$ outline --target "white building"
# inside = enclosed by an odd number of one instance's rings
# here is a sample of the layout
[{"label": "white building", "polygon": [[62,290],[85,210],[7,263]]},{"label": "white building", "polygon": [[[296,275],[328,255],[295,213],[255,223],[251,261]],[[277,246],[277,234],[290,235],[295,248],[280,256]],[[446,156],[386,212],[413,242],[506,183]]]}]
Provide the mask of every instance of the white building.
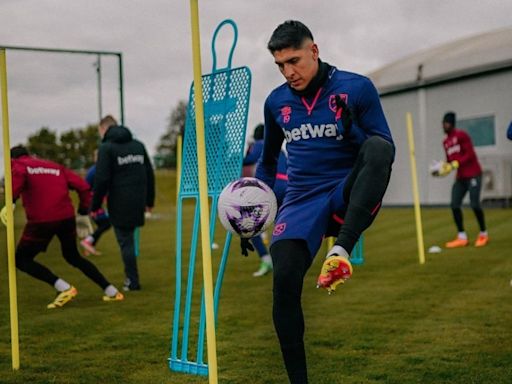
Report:
[{"label": "white building", "polygon": [[433,159],[445,159],[442,143],[444,136],[441,123],[445,111],[454,111],[457,115],[457,127],[464,129],[470,134],[480,161],[484,169],[482,199],[500,199],[512,197],[512,142],[506,139],[506,130],[512,119],[512,29],[502,29],[461,40],[421,52],[388,65],[368,75],[378,88],[387,119],[394,136],[397,152],[391,180],[385,199],[386,204],[400,205],[413,203],[410,165],[406,126],[406,113],[410,112],[413,118],[420,200],[424,204],[449,204],[453,174],[445,178],[434,178],[429,175],[428,166]]}]

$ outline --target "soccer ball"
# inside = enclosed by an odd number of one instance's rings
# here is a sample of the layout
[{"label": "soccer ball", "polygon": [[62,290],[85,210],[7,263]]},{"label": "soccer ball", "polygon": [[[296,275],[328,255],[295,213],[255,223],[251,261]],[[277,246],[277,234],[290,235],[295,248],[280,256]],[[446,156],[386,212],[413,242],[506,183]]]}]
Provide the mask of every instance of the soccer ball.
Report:
[{"label": "soccer ball", "polygon": [[276,198],[272,190],[263,182],[255,178],[249,177],[243,177],[228,184],[221,193],[218,200],[218,216],[224,228],[230,232],[244,238],[252,238],[262,233],[274,222],[277,210],[277,203]]}]

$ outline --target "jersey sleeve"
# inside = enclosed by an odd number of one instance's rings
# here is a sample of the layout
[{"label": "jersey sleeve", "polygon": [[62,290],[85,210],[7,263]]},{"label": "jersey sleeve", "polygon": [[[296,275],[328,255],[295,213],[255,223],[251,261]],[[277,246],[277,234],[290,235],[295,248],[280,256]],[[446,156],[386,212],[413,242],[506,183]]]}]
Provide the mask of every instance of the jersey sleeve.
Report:
[{"label": "jersey sleeve", "polygon": [[21,194],[25,185],[26,181],[26,167],[23,166],[15,161],[11,161],[12,177],[12,188],[13,202],[17,200]]},{"label": "jersey sleeve", "polygon": [[146,207],[153,208],[155,201],[155,182],[154,171],[148,155],[146,150],[144,147],[144,162],[146,173],[146,180],[147,184],[146,189]]},{"label": "jersey sleeve", "polygon": [[458,160],[460,164],[464,164],[471,160],[475,155],[476,157],[473,145],[470,137],[466,132],[462,131],[460,131],[459,138],[461,149],[460,155],[457,160]]},{"label": "jersey sleeve", "polygon": [[274,185],[277,168],[278,159],[284,138],[284,134],[280,127],[275,120],[269,105],[269,99],[267,98],[264,108],[264,141],[262,153],[257,164],[255,177],[263,181],[272,189]]},{"label": "jersey sleeve", "polygon": [[110,156],[108,148],[105,144],[102,144],[98,151],[98,159],[96,165],[96,172],[94,182],[93,192],[93,196],[90,209],[91,211],[95,211],[101,208],[102,203],[108,191],[112,173],[111,166]]},{"label": "jersey sleeve", "polygon": [[356,108],[356,115],[358,127],[363,130],[366,136],[379,136],[393,144],[392,136],[383,111],[378,92],[373,84],[369,79],[365,78]]},{"label": "jersey sleeve", "polygon": [[69,190],[70,189],[76,191],[79,197],[79,201],[78,214],[86,214],[88,210],[91,200],[90,187],[88,183],[84,179],[74,172],[62,166],[62,170],[65,174]]}]

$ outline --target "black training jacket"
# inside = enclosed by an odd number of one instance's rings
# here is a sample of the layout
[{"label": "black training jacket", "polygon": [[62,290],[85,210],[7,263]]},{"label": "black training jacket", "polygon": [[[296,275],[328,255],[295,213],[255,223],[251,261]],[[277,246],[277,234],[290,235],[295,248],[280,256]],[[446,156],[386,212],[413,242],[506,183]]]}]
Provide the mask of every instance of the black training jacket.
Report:
[{"label": "black training jacket", "polygon": [[99,148],[95,179],[93,188],[94,192],[91,207],[91,212],[99,209],[105,196],[107,196],[108,212],[113,226],[123,228],[133,228],[144,225],[144,217],[145,207],[153,207],[155,195],[154,176],[153,169],[145,148],[143,144],[137,140],[133,139],[131,132],[124,126],[111,126],[106,132]]}]

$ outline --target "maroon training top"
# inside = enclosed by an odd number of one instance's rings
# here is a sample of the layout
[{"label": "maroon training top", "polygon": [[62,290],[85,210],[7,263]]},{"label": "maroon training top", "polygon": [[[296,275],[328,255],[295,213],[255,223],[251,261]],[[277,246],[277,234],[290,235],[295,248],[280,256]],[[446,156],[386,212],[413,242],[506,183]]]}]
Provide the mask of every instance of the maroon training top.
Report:
[{"label": "maroon training top", "polygon": [[15,200],[21,195],[28,222],[47,222],[67,219],[75,216],[75,211],[69,195],[69,190],[76,190],[79,196],[80,202],[79,211],[86,213],[91,200],[90,187],[79,175],[59,164],[30,156],[22,156],[12,160],[12,173],[13,195]]},{"label": "maroon training top", "polygon": [[456,160],[459,162],[459,167],[457,171],[457,179],[470,178],[480,175],[482,172],[481,166],[476,155],[470,136],[465,131],[454,128],[448,133],[443,142],[447,160],[449,162]]}]

